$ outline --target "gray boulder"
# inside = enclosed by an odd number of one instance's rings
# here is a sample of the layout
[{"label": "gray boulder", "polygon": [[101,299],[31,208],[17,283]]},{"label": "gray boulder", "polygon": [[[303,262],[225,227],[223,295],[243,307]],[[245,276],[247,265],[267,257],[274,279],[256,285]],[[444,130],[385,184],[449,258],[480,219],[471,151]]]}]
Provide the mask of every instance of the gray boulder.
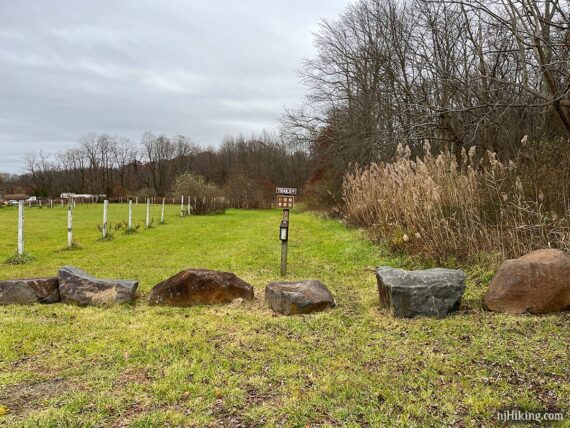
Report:
[{"label": "gray boulder", "polygon": [[50,277],[48,278],[43,278],[21,279],[0,281],[0,305],[17,304],[50,303],[59,302],[60,296],[58,286],[58,277]]},{"label": "gray boulder", "polygon": [[458,308],[465,289],[466,274],[462,271],[439,268],[416,271],[409,271],[387,267],[379,267],[376,271],[377,282],[381,306],[385,308],[395,317],[410,317],[421,316],[437,318],[442,318],[452,311]]},{"label": "gray boulder", "polygon": [[269,307],[275,311],[286,315],[303,314],[311,313],[335,306],[335,302],[333,297],[327,288],[322,282],[315,280],[307,280],[298,282],[274,282],[267,284],[265,292],[265,300]]},{"label": "gray boulder", "polygon": [[224,272],[201,269],[188,268],[154,286],[150,293],[149,300],[149,305],[160,305],[186,307],[186,306],[224,304],[237,299],[252,300],[254,296],[254,288],[231,272]]},{"label": "gray boulder", "polygon": [[108,305],[118,303],[130,303],[135,300],[136,292],[138,285],[138,281],[118,280],[98,279],[79,269],[74,267],[64,266],[59,271],[59,289],[62,301],[76,304],[84,306],[89,305]]}]

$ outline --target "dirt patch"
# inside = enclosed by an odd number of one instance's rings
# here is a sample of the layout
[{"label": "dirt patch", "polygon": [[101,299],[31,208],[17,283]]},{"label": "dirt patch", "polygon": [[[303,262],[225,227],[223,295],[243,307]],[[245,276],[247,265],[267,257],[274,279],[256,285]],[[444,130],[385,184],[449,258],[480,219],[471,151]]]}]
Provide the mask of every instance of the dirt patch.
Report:
[{"label": "dirt patch", "polygon": [[232,427],[236,428],[247,427],[253,427],[264,426],[264,420],[254,422],[244,417],[245,410],[274,401],[278,398],[273,393],[260,391],[249,387],[246,391],[245,404],[239,408],[228,409],[224,404],[222,399],[218,399],[214,411],[214,415],[216,419],[216,427]]},{"label": "dirt patch", "polygon": [[147,369],[139,369],[131,368],[133,369],[128,369],[122,372],[113,383],[114,390],[120,389],[127,385],[131,383],[140,384],[147,384],[150,380],[150,376]]},{"label": "dirt patch", "polygon": [[6,407],[11,415],[21,417],[35,410],[40,410],[45,408],[44,403],[45,399],[51,398],[72,390],[73,382],[65,378],[58,377],[52,379],[21,383],[16,385],[8,386],[0,391],[0,405]]},{"label": "dirt patch", "polygon": [[143,405],[139,403],[134,403],[126,409],[120,416],[119,418],[115,420],[112,426],[116,428],[124,428],[128,427],[135,418],[140,416],[149,410]]}]

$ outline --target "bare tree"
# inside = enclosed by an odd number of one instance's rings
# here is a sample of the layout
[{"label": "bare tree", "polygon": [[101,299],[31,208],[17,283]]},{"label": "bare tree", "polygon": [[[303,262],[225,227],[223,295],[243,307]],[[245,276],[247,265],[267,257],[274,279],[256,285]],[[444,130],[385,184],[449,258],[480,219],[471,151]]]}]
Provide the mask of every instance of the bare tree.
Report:
[{"label": "bare tree", "polygon": [[361,0],[349,5],[337,21],[323,21],[315,40],[317,55],[303,64],[301,75],[307,87],[306,103],[300,109],[287,111],[283,118],[283,134],[289,141],[309,148],[329,170],[343,172],[349,163],[364,163],[389,159],[397,143],[404,142],[416,148],[426,138],[437,147],[451,147],[460,156],[462,150],[474,145],[496,151],[503,157],[513,156],[523,135],[570,135],[570,8],[568,0]]}]

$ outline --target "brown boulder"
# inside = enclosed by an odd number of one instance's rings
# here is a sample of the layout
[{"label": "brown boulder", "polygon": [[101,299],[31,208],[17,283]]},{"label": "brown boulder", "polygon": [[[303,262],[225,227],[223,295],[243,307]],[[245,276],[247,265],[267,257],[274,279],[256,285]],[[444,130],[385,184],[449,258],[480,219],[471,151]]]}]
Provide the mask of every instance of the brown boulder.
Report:
[{"label": "brown boulder", "polygon": [[483,300],[483,305],[487,310],[516,314],[528,312],[537,314],[541,313],[558,312],[570,309],[570,256],[563,251],[552,249],[544,249],[532,252],[518,259],[508,260],[502,264],[491,282]]},{"label": "brown boulder", "polygon": [[48,278],[41,278],[23,279],[0,281],[0,305],[17,304],[50,303],[59,302],[60,296],[58,286],[58,277],[50,277]]},{"label": "brown boulder", "polygon": [[250,300],[254,297],[253,287],[232,273],[200,269],[186,269],[158,284],[151,290],[149,298],[149,305],[187,306],[217,304],[229,303],[238,298]]},{"label": "brown boulder", "polygon": [[306,314],[323,310],[331,307],[335,307],[335,301],[331,293],[323,283],[317,280],[306,280],[297,282],[272,282],[267,285],[265,291],[265,297],[266,303],[275,311],[287,315]]}]

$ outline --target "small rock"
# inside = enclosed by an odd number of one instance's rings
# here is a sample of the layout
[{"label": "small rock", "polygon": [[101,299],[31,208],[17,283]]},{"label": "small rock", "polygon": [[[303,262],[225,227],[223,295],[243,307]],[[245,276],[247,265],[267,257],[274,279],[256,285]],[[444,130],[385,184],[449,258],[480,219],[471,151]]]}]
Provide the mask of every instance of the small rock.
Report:
[{"label": "small rock", "polygon": [[186,269],[154,286],[150,293],[149,300],[149,305],[164,305],[185,307],[187,306],[229,303],[236,299],[252,300],[254,296],[253,287],[232,273],[201,269]]},{"label": "small rock", "polygon": [[385,308],[395,317],[411,317],[420,316],[442,318],[458,307],[465,289],[466,274],[462,271],[439,268],[415,271],[409,271],[387,267],[379,267],[376,272],[381,306]]},{"label": "small rock", "polygon": [[41,278],[23,279],[0,281],[0,305],[17,304],[50,303],[59,302],[60,296],[58,286],[58,277],[50,277],[48,278]]},{"label": "small rock", "polygon": [[98,279],[79,269],[74,267],[64,266],[59,271],[59,289],[62,301],[73,303],[80,305],[108,305],[118,303],[129,303],[134,302],[138,285],[137,281],[120,280]]},{"label": "small rock", "polygon": [[315,280],[307,280],[298,282],[272,282],[267,285],[265,291],[265,299],[267,304],[275,311],[286,315],[303,314],[311,313],[335,306],[335,302],[333,297],[327,288],[322,282]]},{"label": "small rock", "polygon": [[520,258],[506,261],[502,264],[491,281],[482,303],[486,309],[493,311],[518,314],[527,312],[537,314],[570,310],[570,256],[561,250],[551,249],[545,249],[532,252]]}]

